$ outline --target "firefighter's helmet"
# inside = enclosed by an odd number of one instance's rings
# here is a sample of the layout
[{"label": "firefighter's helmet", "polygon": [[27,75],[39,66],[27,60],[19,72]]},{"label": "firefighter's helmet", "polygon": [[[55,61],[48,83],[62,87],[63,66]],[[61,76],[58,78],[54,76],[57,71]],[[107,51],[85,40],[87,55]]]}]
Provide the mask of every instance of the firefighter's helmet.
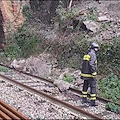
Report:
[{"label": "firefighter's helmet", "polygon": [[91,44],[91,47],[92,49],[97,48],[99,49],[99,47],[98,43],[94,42]]}]

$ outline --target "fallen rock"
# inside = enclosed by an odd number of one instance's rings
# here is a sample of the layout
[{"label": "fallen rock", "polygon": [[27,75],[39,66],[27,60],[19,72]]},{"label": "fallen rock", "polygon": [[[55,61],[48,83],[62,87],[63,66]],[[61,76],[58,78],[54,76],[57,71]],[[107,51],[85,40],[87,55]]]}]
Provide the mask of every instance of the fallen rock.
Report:
[{"label": "fallen rock", "polygon": [[61,92],[68,90],[70,86],[70,83],[68,83],[62,80],[55,80],[54,83],[59,89]]},{"label": "fallen rock", "polygon": [[24,71],[31,72],[29,73],[33,74],[43,77],[48,77],[51,73],[51,65],[47,65],[46,61],[42,60],[42,56],[40,59],[40,57],[38,58],[32,57],[32,56],[26,60],[26,65],[24,69]]},{"label": "fallen rock", "polygon": [[83,23],[86,27],[86,28],[94,33],[98,31],[96,30],[100,28],[99,27],[96,23],[97,22],[91,21],[84,21]]},{"label": "fallen rock", "polygon": [[109,40],[113,38],[114,36],[115,38],[115,36],[112,31],[103,31],[102,33],[101,31],[102,38],[105,40]]},{"label": "fallen rock", "polygon": [[26,63],[26,61],[24,60],[17,61],[15,58],[14,60],[11,64],[12,67],[18,70],[23,70]]},{"label": "fallen rock", "polygon": [[103,16],[98,17],[98,22],[109,21],[111,20],[106,16],[105,15]]}]

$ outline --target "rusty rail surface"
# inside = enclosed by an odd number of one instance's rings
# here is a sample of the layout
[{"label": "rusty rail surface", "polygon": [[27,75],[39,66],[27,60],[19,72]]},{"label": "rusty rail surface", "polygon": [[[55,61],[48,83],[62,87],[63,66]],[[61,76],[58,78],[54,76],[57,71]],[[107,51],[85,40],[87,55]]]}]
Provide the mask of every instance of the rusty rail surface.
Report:
[{"label": "rusty rail surface", "polygon": [[98,116],[85,111],[79,107],[74,106],[64,101],[58,99],[54,97],[52,97],[52,96],[45,93],[37,90],[28,86],[21,83],[13,80],[5,76],[0,74],[0,77],[8,81],[9,82],[13,83],[20,86],[21,87],[25,89],[38,95],[46,98],[53,102],[61,105],[68,108],[72,111],[76,112],[77,114],[81,114],[85,116],[90,119],[90,118],[95,119],[103,120],[102,119],[102,118]]},{"label": "rusty rail surface", "polygon": [[[31,73],[25,73],[27,72],[17,70],[14,68],[0,63],[0,65],[10,69],[12,69],[20,73],[22,73],[29,76],[42,80],[53,84],[54,80],[48,79],[43,78],[35,75],[29,74]],[[97,96],[96,98],[101,101],[105,103],[112,102],[117,105],[120,106],[120,103],[117,103],[111,100]],[[82,94],[82,91],[77,89],[77,88],[70,87],[69,90],[72,90],[70,91],[74,92],[78,94]],[[89,92],[88,95],[89,96],[90,96]]]},{"label": "rusty rail surface", "polygon": [[7,104],[1,100],[0,101],[0,120],[28,120],[30,119],[26,117],[13,108],[11,107]]}]

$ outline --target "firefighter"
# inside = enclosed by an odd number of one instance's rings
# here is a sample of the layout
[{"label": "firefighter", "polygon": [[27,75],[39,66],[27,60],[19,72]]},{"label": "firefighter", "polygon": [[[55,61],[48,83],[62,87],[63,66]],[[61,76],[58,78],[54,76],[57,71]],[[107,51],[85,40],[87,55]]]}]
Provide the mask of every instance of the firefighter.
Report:
[{"label": "firefighter", "polygon": [[[95,104],[96,96],[96,80],[95,76],[97,75],[97,60],[96,53],[99,49],[99,47],[98,43],[94,42],[91,44],[91,45],[90,49],[89,49],[87,54],[85,56],[84,54],[82,66],[81,77],[84,81],[82,93],[82,103],[86,103],[90,102],[90,105],[93,106],[97,106],[96,102]],[[87,100],[87,92],[89,86],[90,88],[90,101]]]}]

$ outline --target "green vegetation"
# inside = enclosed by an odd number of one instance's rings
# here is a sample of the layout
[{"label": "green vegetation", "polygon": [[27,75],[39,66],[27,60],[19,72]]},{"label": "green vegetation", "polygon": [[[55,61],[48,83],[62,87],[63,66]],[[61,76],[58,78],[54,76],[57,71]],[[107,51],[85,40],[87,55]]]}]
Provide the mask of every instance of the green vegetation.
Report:
[{"label": "green vegetation", "polygon": [[16,58],[20,57],[21,50],[19,46],[18,47],[17,43],[12,43],[8,45],[5,50],[5,54],[9,57],[12,58]]},{"label": "green vegetation", "polygon": [[24,26],[22,26],[18,31],[18,32],[13,34],[11,38],[8,39],[9,43],[5,49],[5,53],[8,57],[12,59],[16,58],[20,58],[21,57],[26,58],[30,56],[31,55],[33,55],[39,53],[40,49],[41,38],[38,38],[36,34],[32,31],[30,31],[24,28]]},{"label": "green vegetation", "polygon": [[[86,38],[84,37],[79,37],[78,35],[78,40],[76,37],[73,41],[72,40],[70,44],[66,45],[61,45],[59,46],[59,50],[58,54],[56,51],[56,53],[59,57],[58,56],[58,61],[60,65],[60,66],[67,67],[71,67],[77,69],[81,69],[82,58],[84,54],[85,54],[87,50],[90,46],[91,41],[86,40]],[[98,67],[99,73],[97,74],[102,74],[106,75],[110,73],[111,72],[117,75],[118,76],[120,76],[120,50],[119,52],[120,46],[120,39],[118,38],[114,38],[111,42],[107,43],[101,43],[100,45],[100,49],[98,53]],[[57,49],[52,49],[54,50],[58,49],[56,48]],[[54,48],[56,47],[54,46],[53,46]]]},{"label": "green vegetation", "polygon": [[[98,95],[113,101],[114,102],[118,102],[119,104],[120,98],[120,81],[118,77],[112,73],[110,74],[109,74],[107,78],[102,78],[104,79],[99,80],[98,87],[99,91],[98,89],[99,92]],[[115,103],[110,102],[106,104],[106,110],[108,110],[116,113],[120,113],[120,108],[117,104],[116,106]]]},{"label": "green vegetation", "polygon": [[115,102],[119,101],[120,97],[120,81],[118,77],[112,73],[110,74],[109,74],[107,78],[104,78],[100,80],[99,81],[98,87],[99,91],[99,96],[101,96],[111,100]]},{"label": "green vegetation", "polygon": [[[55,53],[59,56],[57,56],[58,62],[61,67],[68,67],[76,69],[81,69],[82,58],[83,56],[86,52],[90,42],[88,41],[81,40],[80,42],[76,42],[76,40],[72,40],[74,41],[71,41],[71,43],[66,45],[61,45],[59,46],[59,50],[57,54],[57,52]],[[52,50],[54,50],[54,51],[58,49],[57,47],[56,49],[54,45]]]},{"label": "green vegetation", "polygon": [[71,76],[64,76],[63,80],[69,83],[73,82],[73,81],[75,78]]},{"label": "green vegetation", "polygon": [[[46,50],[55,56],[58,61],[59,65],[62,67],[69,67],[77,69],[81,69],[82,58],[85,53],[90,46],[91,41],[85,40],[88,39],[85,34],[80,35],[75,37],[69,44],[65,44],[55,43],[54,44],[47,41],[48,42],[43,41],[39,35],[39,38],[33,29],[33,32],[31,28],[27,29],[25,25],[22,25],[24,26],[20,28],[17,33],[14,33],[11,38],[8,39],[8,40],[10,44],[8,44],[5,50],[5,54],[12,59],[21,57],[26,58],[30,56],[31,55],[39,53],[42,50],[40,49],[45,49],[49,46],[50,47]],[[97,74],[102,74],[106,75],[110,73],[111,72],[119,76],[120,76],[120,50],[120,38],[114,38],[114,39],[110,41],[112,42],[104,43],[101,42],[100,46],[100,50],[98,53],[98,63],[99,73]],[[42,41],[42,45],[41,43]]]},{"label": "green vegetation", "polygon": [[23,14],[26,18],[27,19],[29,19],[31,17],[32,13],[32,12],[29,5],[28,6],[27,4],[23,6],[22,12]]},{"label": "green vegetation", "polygon": [[[58,59],[58,62],[61,67],[71,67],[77,69],[81,69],[81,66],[83,55],[86,54],[87,51],[90,46],[91,41],[85,40],[88,38],[84,38],[86,37],[79,35],[81,36],[77,36],[77,38],[73,39],[70,43],[66,45],[64,44],[60,44],[58,43],[53,46],[51,44],[51,48],[50,53],[51,51],[55,51],[56,52],[51,52],[55,54],[57,59]],[[111,72],[118,76],[120,76],[120,49],[120,38],[114,38],[111,42],[105,43],[100,43],[100,49],[98,53],[97,52],[98,60],[98,69],[99,75],[106,75],[110,73]]]},{"label": "green vegetation", "polygon": [[114,104],[114,103],[109,102],[106,106],[106,110],[107,110],[120,114],[120,107],[119,106]]},{"label": "green vegetation", "polygon": [[90,11],[87,17],[87,19],[95,21],[97,21],[98,16],[97,15],[97,8],[95,7],[93,7],[88,10]]},{"label": "green vegetation", "polygon": [[119,74],[120,72],[120,38],[114,38],[111,42],[107,43],[101,43],[100,50],[98,53],[99,73],[103,74],[107,74],[111,72],[119,76],[120,76]]},{"label": "green vegetation", "polygon": [[0,66],[0,72],[7,72],[8,70],[9,69],[2,66]]},{"label": "green vegetation", "polygon": [[[84,33],[79,31],[79,35],[77,35],[72,31],[70,31],[70,35],[72,39],[71,42],[67,43],[59,43],[59,41],[55,43],[52,43],[53,40],[42,40],[40,36],[39,38],[35,28],[34,27],[34,26],[30,29],[27,29],[27,25],[23,25],[18,31],[18,32],[13,34],[7,41],[9,42],[5,50],[5,54],[12,59],[22,57],[26,58],[30,56],[31,55],[39,53],[43,47],[43,50],[47,48],[47,52],[49,52],[54,56],[55,56],[59,63],[60,67],[71,67],[77,69],[81,69],[82,58],[83,56],[86,52],[89,47],[91,42],[92,42],[92,37],[94,37],[94,33],[93,35],[89,35],[88,33],[84,31]],[[119,76],[120,76],[120,38],[115,38],[109,42],[103,43],[105,42],[100,42],[100,50],[98,53],[98,63],[99,73],[97,74],[103,74],[107,75],[111,72]],[[60,4],[56,10],[57,16],[58,17],[55,17],[60,26],[60,28],[64,28],[68,26],[69,22],[70,21],[79,14],[79,10],[73,7],[69,9],[63,8]],[[89,12],[85,19],[90,19],[96,21],[97,19],[97,8],[93,6],[94,7],[88,8]],[[30,15],[31,17],[31,11],[29,6],[25,5],[22,10],[24,15],[29,18]],[[107,24],[102,23],[101,28],[105,30],[111,23],[105,23]],[[37,25],[37,29],[40,29],[39,25]],[[81,22],[83,16],[81,16]],[[67,36],[67,32],[66,34],[65,38]],[[60,32],[61,36],[63,35]],[[31,29],[35,29],[32,31]]]},{"label": "green vegetation", "polygon": [[110,22],[106,22],[108,23],[101,23],[100,29],[98,29],[104,31],[112,25],[112,23]]},{"label": "green vegetation", "polygon": [[[40,26],[36,23],[38,31],[36,32],[34,26],[28,29],[28,25],[25,23],[18,31],[10,36],[7,40],[8,41],[7,46],[5,49],[5,55],[10,58],[12,59],[17,58],[26,58],[32,55],[36,55],[41,52],[42,48],[46,50],[47,47],[47,52],[50,52],[57,60],[61,68],[66,67],[68,67],[76,69],[81,69],[81,65],[83,57],[83,56],[87,51],[92,41],[92,37],[95,37],[94,33],[90,35],[89,33],[85,31],[83,32],[79,31],[79,33],[72,33],[73,31],[67,34],[69,34],[71,41],[67,43],[63,42],[59,43],[59,41],[52,43],[53,40],[44,39],[44,40],[39,36],[37,32],[39,31]],[[106,42],[106,43],[101,41],[100,46],[100,51],[97,53],[98,57],[98,69],[99,75],[108,75],[108,77],[99,80],[98,88],[99,90],[99,96],[101,96],[114,101],[115,102],[120,101],[120,79],[119,81],[120,73],[120,38],[115,38],[111,40]],[[56,15],[55,19],[57,23],[58,21],[60,28],[66,28],[75,17],[79,14],[79,10],[75,8],[65,9],[60,4],[56,10],[57,17]],[[84,20],[88,20],[97,21],[97,11],[96,7],[90,7],[88,15],[82,16],[81,17],[79,21],[79,25]],[[22,12],[28,21],[27,20],[28,23],[30,19],[32,15],[31,8],[27,5],[25,5],[22,10]],[[120,109],[113,103],[109,103],[106,105],[106,109],[118,113]],[[111,22],[107,22],[109,23],[102,23],[100,29],[101,30],[103,31],[107,29],[111,24]],[[68,82],[71,83],[76,78],[69,76],[64,76],[63,80]],[[0,71],[6,71],[6,69],[2,67],[0,67]],[[62,37],[63,34],[60,33]],[[66,34],[65,38],[68,35]]]},{"label": "green vegetation", "polygon": [[66,24],[69,24],[70,19],[72,19],[79,14],[79,13],[78,9],[74,8],[71,8],[67,10],[67,9],[62,7],[62,5],[59,5],[57,9],[56,8],[57,18],[57,22],[59,22],[60,28],[64,28],[64,27],[68,25]]}]

